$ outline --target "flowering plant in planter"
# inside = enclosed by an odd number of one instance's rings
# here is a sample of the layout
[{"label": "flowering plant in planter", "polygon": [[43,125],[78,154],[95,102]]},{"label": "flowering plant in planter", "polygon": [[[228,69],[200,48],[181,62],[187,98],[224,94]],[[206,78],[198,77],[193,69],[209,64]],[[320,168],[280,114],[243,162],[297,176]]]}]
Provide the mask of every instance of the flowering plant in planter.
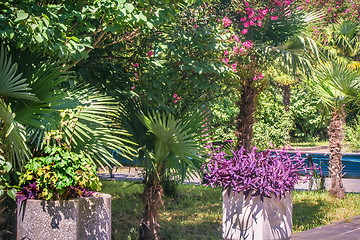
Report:
[{"label": "flowering plant in planter", "polygon": [[[214,187],[219,186],[225,189],[231,189],[236,193],[242,191],[247,198],[250,194],[253,197],[259,196],[262,202],[264,197],[269,198],[273,196],[280,198],[294,189],[295,184],[299,182],[308,180],[312,175],[312,173],[318,169],[316,166],[308,167],[304,159],[298,151],[295,155],[288,154],[285,147],[281,150],[276,149],[272,150],[260,151],[254,146],[252,150],[246,151],[243,147],[239,150],[231,150],[230,157],[225,151],[220,148],[216,149],[209,147],[213,150],[210,154],[210,160],[203,165],[205,172],[204,178],[207,182],[205,185]],[[301,174],[306,174],[303,180]]]},{"label": "flowering plant in planter", "polygon": [[[81,197],[87,197],[91,196],[93,192],[88,190],[100,190],[101,184],[97,174],[96,168],[93,163],[82,153],[78,153],[72,152],[70,147],[71,143],[71,138],[68,144],[61,142],[62,134],[62,129],[46,133],[45,142],[47,145],[44,149],[43,153],[38,157],[32,158],[24,167],[25,172],[19,177],[19,185],[23,189],[18,192],[16,198],[18,203],[28,199],[61,200],[66,200]],[[78,120],[70,111],[65,111],[61,113],[62,118],[61,127],[70,124],[75,128]],[[65,121],[65,117],[69,115],[69,119]],[[50,141],[55,139],[52,146]]]},{"label": "flowering plant in planter", "polygon": [[18,202],[28,199],[34,199],[57,200],[62,199],[62,200],[80,197],[88,197],[93,193],[88,189],[96,190],[100,189],[101,184],[97,175],[96,169],[89,160],[82,154],[70,152],[66,149],[59,147],[53,146],[45,148],[45,156],[33,158],[25,165],[25,173],[20,176],[19,182],[20,186],[23,186],[21,191],[19,191],[16,198]]}]

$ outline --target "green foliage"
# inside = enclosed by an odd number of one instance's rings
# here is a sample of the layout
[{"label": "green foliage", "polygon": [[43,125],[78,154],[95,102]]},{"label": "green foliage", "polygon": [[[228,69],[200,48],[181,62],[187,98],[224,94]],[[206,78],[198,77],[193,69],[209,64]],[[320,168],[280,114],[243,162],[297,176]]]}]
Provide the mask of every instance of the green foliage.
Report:
[{"label": "green foliage", "polygon": [[[154,105],[159,106],[168,111],[175,109],[180,110],[191,105],[197,105],[201,103],[207,104],[208,100],[221,94],[225,89],[224,81],[228,79],[229,69],[220,61],[222,53],[224,49],[224,43],[220,40],[223,38],[217,28],[214,16],[207,5],[201,4],[196,4],[184,7],[174,16],[174,20],[165,24],[157,29],[158,31],[143,39],[142,45],[147,49],[143,54],[147,57],[142,57],[138,63],[140,64],[140,71],[138,79],[134,77],[130,78],[135,86],[134,92],[142,96]],[[148,58],[146,53],[153,50],[154,55]],[[220,91],[221,85],[224,89]]]},{"label": "green foliage", "polygon": [[14,199],[15,199],[16,193],[17,191],[15,187],[10,185],[10,176],[9,172],[12,170],[12,166],[10,162],[6,161],[4,157],[1,154],[0,156],[0,197],[5,193],[10,197]]},{"label": "green foliage", "polygon": [[271,144],[277,147],[284,146],[290,142],[290,131],[293,127],[293,120],[290,112],[286,112],[282,103],[281,93],[278,89],[270,88],[266,91],[261,93],[258,100],[257,110],[255,115],[256,121],[253,127],[254,135],[253,140],[253,144],[259,148],[264,149],[268,148]]},{"label": "green foliage", "polygon": [[216,133],[220,139],[227,140],[235,140],[235,134],[234,136],[235,128],[234,121],[235,117],[238,113],[238,109],[234,101],[237,97],[230,95],[226,96],[222,96],[210,102],[212,113],[214,117],[214,126],[216,129]]},{"label": "green foliage", "polygon": [[291,101],[290,110],[291,110],[294,123],[294,127],[292,132],[292,136],[295,141],[307,141],[318,138],[323,139],[327,136],[327,130],[330,117],[328,112],[321,112],[319,107],[320,101],[319,97],[313,94],[311,94],[311,90],[308,89],[308,86],[303,83],[299,83],[291,88]]},{"label": "green foliage", "polygon": [[348,123],[345,128],[346,135],[345,136],[346,143],[349,145],[352,151],[356,152],[360,151],[360,116],[358,115],[356,119],[355,118],[353,123]]},{"label": "green foliage", "polygon": [[[78,154],[71,152],[61,147],[49,146],[44,149],[45,156],[40,157],[36,157],[30,160],[25,166],[25,172],[19,177],[19,186],[25,186],[31,183],[37,183],[37,187],[39,190],[38,198],[47,200],[52,199],[68,199],[72,197],[71,193],[72,187],[80,187],[89,190],[100,190],[101,184],[97,175],[96,167],[92,165],[92,162],[82,154]],[[79,195],[81,196],[81,190]]]},{"label": "green foliage", "polygon": [[[4,151],[4,156],[7,161],[11,162],[15,170],[21,170],[30,156],[29,147],[35,155],[43,149],[43,140],[46,133],[60,128],[62,110],[72,111],[77,121],[76,128],[71,124],[64,125],[64,140],[68,143],[72,138],[71,150],[77,153],[81,152],[98,165],[106,165],[110,162],[116,165],[121,165],[113,157],[110,151],[120,151],[123,156],[133,155],[134,150],[130,147],[131,143],[127,139],[128,133],[119,127],[119,120],[118,103],[112,98],[100,93],[93,88],[86,86],[76,88],[72,87],[77,78],[76,74],[65,69],[62,63],[51,61],[35,53],[11,49],[13,55],[19,64],[12,64],[10,57],[6,57],[5,51],[1,50],[0,75],[7,78],[0,78],[0,91],[2,95],[0,102],[0,117],[3,131],[0,132],[0,136],[3,143],[1,147]],[[20,73],[15,72],[19,69]]]},{"label": "green foliage", "polygon": [[359,100],[360,79],[360,75],[358,71],[350,66],[346,61],[342,61],[339,59],[333,61],[331,60],[325,62],[319,63],[310,82],[310,86],[314,93],[320,98],[323,109],[334,111],[336,109],[342,109],[347,103]]},{"label": "green foliage", "polygon": [[[78,1],[74,2],[69,0],[58,2],[43,1],[39,3],[36,1],[31,0],[29,1],[8,1],[4,3],[0,3],[1,8],[0,35],[1,39],[16,43],[17,48],[28,48],[32,50],[41,49],[46,53],[64,59],[77,61],[83,58],[87,59],[91,50],[98,48],[102,48],[127,41],[135,35],[151,30],[159,22],[161,18],[168,18],[172,11],[177,8],[177,3],[172,6],[165,1],[160,1],[152,5],[148,1],[143,1],[139,3],[135,1],[112,1],[108,0],[92,1]],[[128,32],[132,34],[125,34]]]}]

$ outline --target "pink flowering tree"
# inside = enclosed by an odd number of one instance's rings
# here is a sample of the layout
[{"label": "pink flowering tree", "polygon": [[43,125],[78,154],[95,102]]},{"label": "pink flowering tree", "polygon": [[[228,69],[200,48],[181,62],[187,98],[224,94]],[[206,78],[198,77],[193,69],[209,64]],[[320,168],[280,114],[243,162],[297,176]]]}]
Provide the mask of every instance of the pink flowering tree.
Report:
[{"label": "pink flowering tree", "polygon": [[258,96],[267,85],[268,77],[266,73],[269,66],[275,66],[284,70],[291,74],[295,74],[300,70],[307,71],[310,67],[310,63],[306,56],[306,44],[301,40],[294,52],[290,43],[288,44],[290,40],[299,35],[306,26],[305,16],[299,4],[290,0],[275,0],[261,1],[255,0],[253,1],[235,1],[229,5],[220,7],[219,14],[224,15],[217,20],[223,32],[223,41],[227,43],[228,48],[223,53],[222,61],[233,73],[232,84],[238,95],[238,99],[237,104],[240,109],[235,121],[236,126],[237,148],[251,149],[251,145],[253,133],[252,127],[255,121],[254,116],[256,108],[256,101]]}]

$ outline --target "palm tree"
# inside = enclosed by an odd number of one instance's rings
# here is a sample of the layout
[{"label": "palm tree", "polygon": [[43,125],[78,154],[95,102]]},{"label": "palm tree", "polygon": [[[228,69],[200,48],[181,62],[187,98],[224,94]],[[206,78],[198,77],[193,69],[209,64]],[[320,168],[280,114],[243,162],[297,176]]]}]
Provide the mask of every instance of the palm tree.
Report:
[{"label": "palm tree", "polygon": [[177,118],[172,115],[149,110],[149,108],[137,102],[129,101],[123,106],[124,117],[124,125],[133,135],[133,141],[139,144],[139,157],[145,171],[145,175],[144,182],[145,186],[143,194],[144,210],[140,239],[159,239],[159,210],[163,203],[162,198],[163,191],[162,184],[170,178],[179,181],[184,181],[184,179],[193,177],[200,168],[204,160],[205,151],[204,144],[210,139],[210,135],[213,131],[207,123],[211,121],[209,112],[202,108],[192,111],[186,112]]},{"label": "palm tree", "polygon": [[71,151],[82,152],[96,164],[101,166],[108,165],[110,161],[115,164],[120,165],[112,156],[111,151],[117,151],[127,158],[135,151],[130,147],[131,143],[128,139],[128,133],[119,126],[119,117],[118,103],[111,98],[98,92],[94,89],[87,86],[70,88],[69,82],[77,78],[74,72],[65,71],[65,67],[61,63],[48,61],[36,54],[26,52],[16,52],[17,61],[21,61],[21,65],[11,64],[11,58],[6,57],[6,52],[2,49],[0,65],[0,110],[2,146],[6,160],[11,162],[16,170],[21,170],[30,155],[41,154],[45,133],[60,129],[61,111],[68,109],[73,111],[75,116],[78,120],[76,126],[64,126],[65,141],[69,143],[72,138]]},{"label": "palm tree", "polygon": [[344,136],[345,114],[345,107],[348,102],[359,100],[360,94],[360,74],[358,70],[351,68],[349,64],[343,61],[336,61],[320,62],[315,71],[311,83],[311,88],[315,94],[319,96],[323,104],[323,108],[331,112],[331,120],[329,128],[329,147],[330,151],[329,172],[331,179],[331,184],[329,190],[331,194],[342,199],[344,196],[344,188],[341,179],[343,175],[342,172],[342,156],[341,152],[342,146],[342,141]]},{"label": "palm tree", "polygon": [[324,41],[321,45],[321,49],[324,54],[328,57],[335,58],[340,58],[349,61],[350,59],[350,63],[355,66],[358,66],[359,64],[358,60],[360,51],[360,35],[359,37],[360,29],[360,24],[357,22],[346,20],[340,19],[339,21],[329,26],[324,29]]}]

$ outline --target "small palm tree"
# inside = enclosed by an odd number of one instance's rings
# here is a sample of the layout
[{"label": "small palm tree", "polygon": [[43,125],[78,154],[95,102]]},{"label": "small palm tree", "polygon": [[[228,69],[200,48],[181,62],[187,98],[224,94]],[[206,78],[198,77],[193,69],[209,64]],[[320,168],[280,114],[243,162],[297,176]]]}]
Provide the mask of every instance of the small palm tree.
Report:
[{"label": "small palm tree", "polygon": [[185,178],[194,176],[201,166],[204,161],[205,151],[204,144],[210,139],[210,135],[213,131],[209,124],[210,120],[209,112],[201,108],[184,114],[177,118],[170,114],[153,111],[141,104],[131,101],[124,106],[123,110],[125,114],[124,126],[127,127],[129,132],[133,134],[133,141],[139,144],[139,156],[145,171],[143,199],[145,208],[142,223],[142,230],[140,235],[140,239],[159,239],[159,210],[163,203],[162,198],[163,190],[162,185],[169,175],[173,180],[183,181]]},{"label": "small palm tree", "polygon": [[360,94],[360,75],[359,71],[350,67],[346,62],[340,61],[321,62],[315,70],[314,75],[311,82],[311,86],[315,94],[319,96],[323,104],[323,109],[331,112],[331,120],[329,128],[329,147],[330,151],[329,172],[331,179],[331,185],[328,191],[333,195],[340,198],[344,198],[344,188],[341,179],[343,175],[342,172],[342,156],[341,152],[342,146],[342,141],[344,136],[345,114],[345,107],[348,102],[359,100]]}]

